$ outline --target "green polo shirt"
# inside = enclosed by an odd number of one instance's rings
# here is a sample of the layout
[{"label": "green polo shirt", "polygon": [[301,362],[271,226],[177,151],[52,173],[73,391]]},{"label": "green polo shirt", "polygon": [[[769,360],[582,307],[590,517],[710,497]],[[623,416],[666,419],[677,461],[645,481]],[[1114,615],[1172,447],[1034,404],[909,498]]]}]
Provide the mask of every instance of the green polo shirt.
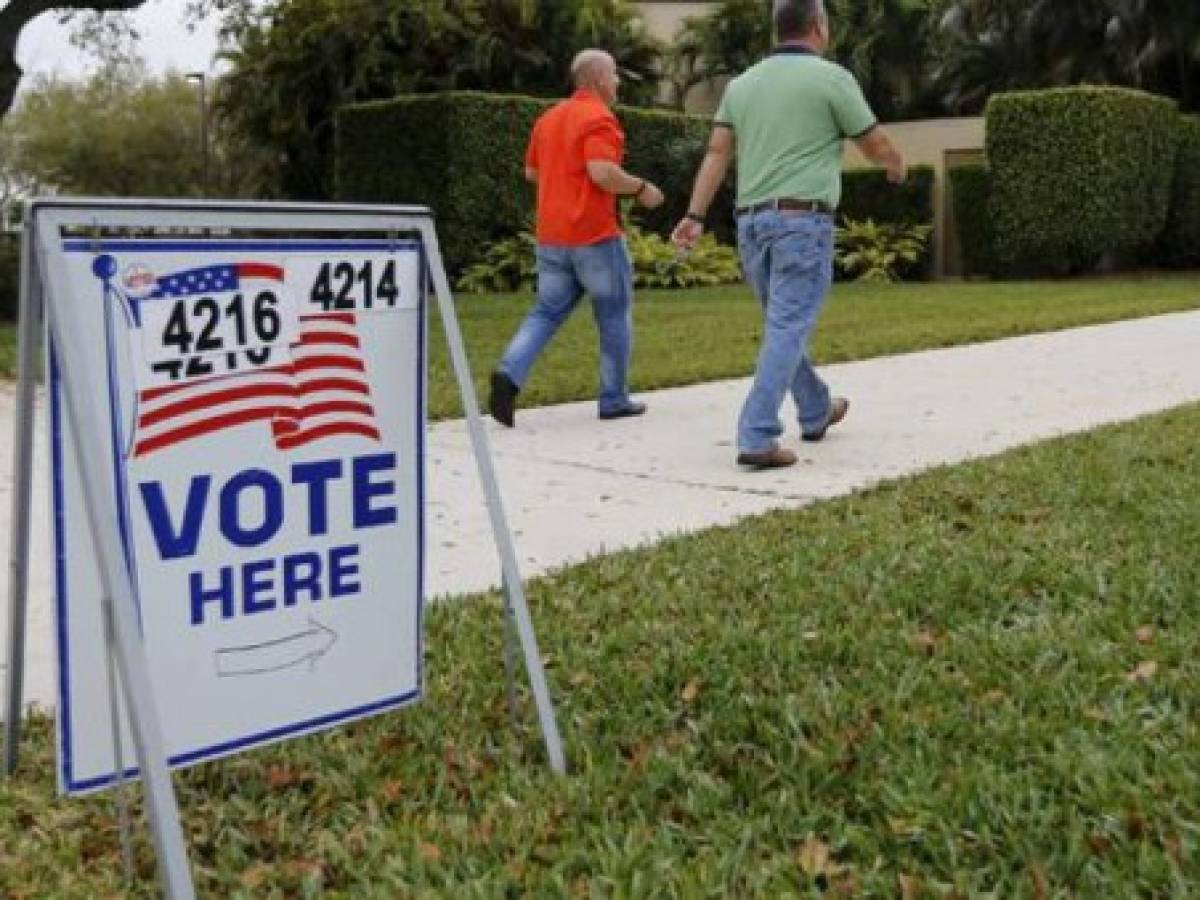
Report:
[{"label": "green polo shirt", "polygon": [[842,139],[862,136],[877,123],[854,76],[844,68],[803,47],[782,47],[728,84],[713,123],[733,128],[737,161],[737,206],[773,199],[788,198],[823,201],[836,209],[841,191]]}]

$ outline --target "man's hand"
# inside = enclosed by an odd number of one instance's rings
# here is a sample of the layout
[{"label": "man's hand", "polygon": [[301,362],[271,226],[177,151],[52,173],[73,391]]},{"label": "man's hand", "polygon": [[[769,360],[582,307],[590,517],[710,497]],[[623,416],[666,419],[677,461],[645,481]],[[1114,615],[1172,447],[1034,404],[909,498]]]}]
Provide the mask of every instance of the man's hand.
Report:
[{"label": "man's hand", "polygon": [[671,240],[678,249],[688,251],[692,249],[703,234],[704,228],[702,223],[691,217],[685,217],[679,221],[671,236]]},{"label": "man's hand", "polygon": [[665,198],[663,192],[655,185],[649,181],[645,181],[644,186],[640,191],[636,198],[636,202],[648,209],[655,209],[663,203]]},{"label": "man's hand", "polygon": [[895,165],[887,166],[887,178],[889,182],[895,185],[903,184],[906,180],[907,176],[907,168],[902,161]]}]

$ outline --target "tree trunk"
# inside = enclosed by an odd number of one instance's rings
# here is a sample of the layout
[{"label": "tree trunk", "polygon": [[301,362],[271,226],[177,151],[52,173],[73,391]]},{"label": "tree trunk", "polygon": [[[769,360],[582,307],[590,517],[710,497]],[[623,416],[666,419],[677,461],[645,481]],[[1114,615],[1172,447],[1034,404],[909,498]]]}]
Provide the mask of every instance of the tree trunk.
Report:
[{"label": "tree trunk", "polygon": [[10,110],[23,72],[16,60],[16,48],[19,36],[25,25],[40,14],[52,10],[90,10],[102,12],[131,10],[141,5],[146,0],[93,0],[89,2],[63,2],[59,0],[12,0],[0,10],[0,118]]}]

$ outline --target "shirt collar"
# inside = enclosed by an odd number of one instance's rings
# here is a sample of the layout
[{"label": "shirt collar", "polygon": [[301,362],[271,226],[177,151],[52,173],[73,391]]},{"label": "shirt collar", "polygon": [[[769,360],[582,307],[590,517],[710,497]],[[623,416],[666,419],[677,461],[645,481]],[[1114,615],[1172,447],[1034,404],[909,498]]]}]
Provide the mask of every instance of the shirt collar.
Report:
[{"label": "shirt collar", "polygon": [[589,88],[578,88],[573,93],[571,99],[578,100],[587,100],[604,104],[604,101],[597,92]]},{"label": "shirt collar", "polygon": [[816,50],[806,44],[798,43],[789,43],[785,44],[779,44],[774,47],[771,52],[771,56],[784,55],[819,55]]}]

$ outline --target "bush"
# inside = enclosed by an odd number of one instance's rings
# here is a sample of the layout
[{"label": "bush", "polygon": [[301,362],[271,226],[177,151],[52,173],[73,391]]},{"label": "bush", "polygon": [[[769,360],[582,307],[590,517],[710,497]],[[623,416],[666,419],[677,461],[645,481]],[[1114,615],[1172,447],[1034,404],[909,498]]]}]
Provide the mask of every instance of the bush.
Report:
[{"label": "bush", "polygon": [[1167,222],[1163,235],[1159,257],[1167,265],[1186,267],[1200,266],[1200,116],[1180,116],[1178,123],[1179,145],[1173,180],[1171,199]]},{"label": "bush", "polygon": [[0,320],[15,322],[18,314],[19,298],[19,286],[20,244],[19,235],[15,234],[0,233]]},{"label": "bush", "polygon": [[981,164],[964,164],[950,168],[947,173],[961,253],[962,269],[965,276],[987,275],[995,276],[1001,273],[996,257],[994,229],[990,212],[991,174],[987,167]]},{"label": "bush", "polygon": [[741,280],[741,270],[737,252],[730,247],[721,243],[711,234],[705,233],[691,251],[685,254],[680,253],[672,243],[658,235],[630,225],[625,230],[633,265],[635,286],[639,288],[685,288],[735,283]]},{"label": "bush", "polygon": [[[910,167],[905,184],[895,185],[887,181],[886,170],[879,168],[854,169],[842,173],[842,195],[839,207],[839,219],[843,226],[869,220],[880,225],[910,226],[915,225],[933,225],[933,188],[935,175],[933,167],[924,165]],[[932,261],[932,242],[926,241],[919,256],[913,260],[903,262],[894,275],[903,280],[927,279]],[[839,269],[838,274],[841,278],[846,273]]]},{"label": "bush", "polygon": [[857,169],[842,172],[842,196],[839,208],[840,217],[845,221],[861,221],[869,219],[882,224],[931,224],[933,220],[933,196],[934,170],[930,165],[911,166],[905,184],[895,185],[888,183],[885,170],[878,168]]},{"label": "bush", "polygon": [[1002,264],[1025,270],[1061,274],[1094,268],[1103,260],[1118,260],[1150,245],[1158,238],[1166,222],[1176,144],[1174,101],[1130,89],[1080,87],[993,95],[986,108],[986,151],[993,178],[991,211],[995,222],[997,252]]},{"label": "bush", "polygon": [[[336,116],[335,192],[340,200],[416,204],[431,207],[437,216],[446,265],[455,271],[481,258],[485,244],[517,233],[533,212],[534,194],[523,178],[523,160],[529,134],[535,118],[555,102],[526,97],[455,92],[399,98],[343,107]],[[669,198],[663,208],[646,217],[647,227],[666,230],[684,213],[696,167],[705,149],[711,124],[705,118],[661,111],[618,107],[616,111],[626,133],[628,169],[661,185]],[[710,221],[720,236],[731,228],[732,189],[727,185],[713,204]]]},{"label": "bush", "polygon": [[858,281],[897,281],[902,266],[915,264],[927,252],[929,236],[932,232],[932,225],[876,223],[870,219],[856,221],[848,219],[837,231],[836,238],[835,264],[841,273]]},{"label": "bush", "polygon": [[[669,241],[629,222],[624,229],[634,271],[634,283],[636,288],[684,288],[717,285],[738,282],[742,278],[737,253],[710,234],[705,234],[690,253],[680,254]],[[525,230],[514,236],[494,242],[484,252],[483,259],[469,267],[457,283],[457,290],[467,293],[499,293],[533,289],[536,281],[536,243],[533,231]]]}]

